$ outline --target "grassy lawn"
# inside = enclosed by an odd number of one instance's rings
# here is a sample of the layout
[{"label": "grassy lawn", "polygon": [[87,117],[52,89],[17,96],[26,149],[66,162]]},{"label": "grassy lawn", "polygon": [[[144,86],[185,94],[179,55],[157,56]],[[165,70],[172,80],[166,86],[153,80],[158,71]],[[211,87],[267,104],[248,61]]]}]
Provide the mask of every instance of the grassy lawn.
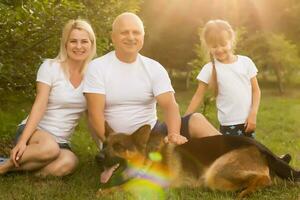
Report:
[{"label": "grassy lawn", "polygon": [[[99,171],[94,159],[96,148],[86,129],[84,118],[75,132],[76,133],[72,139],[72,147],[74,151],[79,157],[80,163],[77,170],[73,175],[62,178],[57,178],[51,177],[44,179],[36,178],[27,173],[11,173],[4,176],[0,176],[0,199],[67,199],[96,199],[96,192],[99,187]],[[300,92],[291,92],[281,96],[271,89],[262,91],[262,100],[258,117],[257,134],[257,139],[266,145],[277,154],[282,154],[288,152],[292,155],[291,165],[300,168]],[[31,100],[18,96],[9,95],[1,100],[0,117],[0,141],[5,141],[9,140],[13,137],[16,126],[26,115],[30,108]],[[300,199],[300,189],[298,185],[276,179],[274,185],[270,187],[257,192],[247,199],[280,199],[289,200]],[[237,194],[233,193],[212,192],[206,189],[181,188],[172,190],[162,194],[167,199],[234,199]],[[194,88],[189,91],[180,91],[176,93],[176,97],[183,113],[192,95]],[[217,126],[214,105],[207,106],[206,115],[213,124]],[[99,197],[98,199],[122,199],[126,198],[126,194],[114,194],[107,197]],[[151,192],[160,192],[155,190]]]}]

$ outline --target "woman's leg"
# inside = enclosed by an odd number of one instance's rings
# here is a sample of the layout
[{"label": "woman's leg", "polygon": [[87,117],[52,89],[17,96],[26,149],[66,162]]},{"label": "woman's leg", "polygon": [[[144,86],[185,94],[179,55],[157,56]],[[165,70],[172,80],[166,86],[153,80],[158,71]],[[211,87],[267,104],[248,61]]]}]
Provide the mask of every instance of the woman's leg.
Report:
[{"label": "woman's leg", "polygon": [[35,175],[40,176],[46,176],[50,175],[55,176],[64,176],[72,173],[78,164],[78,160],[75,154],[71,151],[67,149],[61,149],[58,158],[47,165],[35,173]]},{"label": "woman's leg", "polygon": [[216,135],[220,135],[221,133],[205,118],[202,114],[198,113],[192,113],[188,121],[188,128],[189,134],[191,138],[198,138]]},{"label": "woman's leg", "polygon": [[59,155],[60,150],[58,145],[52,136],[46,132],[41,130],[36,130],[32,135],[28,142],[28,144],[22,156],[19,161],[19,167],[15,167],[12,160],[10,159],[0,166],[0,174],[4,174],[9,171],[23,171],[21,170],[30,171],[40,169],[52,161],[56,159]]}]

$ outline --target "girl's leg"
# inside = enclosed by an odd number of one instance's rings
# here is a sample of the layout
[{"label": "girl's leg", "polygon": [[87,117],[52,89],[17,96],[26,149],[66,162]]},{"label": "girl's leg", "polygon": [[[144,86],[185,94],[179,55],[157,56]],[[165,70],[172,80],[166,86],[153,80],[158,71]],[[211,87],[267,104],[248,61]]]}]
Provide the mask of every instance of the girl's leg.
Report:
[{"label": "girl's leg", "polygon": [[38,171],[37,171],[35,175],[40,176],[46,176],[50,175],[55,176],[64,176],[72,173],[78,164],[78,160],[76,156],[72,151],[65,149],[61,149],[58,158],[57,158],[53,161]]},{"label": "girl's leg", "polygon": [[36,170],[41,168],[48,164],[50,162],[54,160],[58,157],[60,150],[58,145],[52,136],[46,132],[41,130],[36,130],[31,137],[28,142],[28,144],[22,156],[19,161],[20,166],[19,167],[15,167],[12,160],[10,159],[5,163],[0,166],[0,174],[3,174],[9,171],[20,171],[24,170],[29,171]]}]

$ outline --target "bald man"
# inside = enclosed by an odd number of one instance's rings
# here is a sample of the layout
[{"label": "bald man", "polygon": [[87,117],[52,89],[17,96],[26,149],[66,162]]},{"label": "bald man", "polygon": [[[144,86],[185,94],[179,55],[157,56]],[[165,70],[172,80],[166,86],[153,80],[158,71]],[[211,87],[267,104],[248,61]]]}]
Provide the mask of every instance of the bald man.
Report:
[{"label": "bald man", "polygon": [[[139,17],[135,14],[126,12],[118,16],[113,23],[112,28],[112,40],[115,50],[103,56],[92,61],[89,66],[84,81],[84,91],[87,102],[89,117],[90,122],[98,137],[103,141],[105,140],[105,120],[115,132],[129,134],[133,132],[143,125],[147,124],[151,125],[152,132],[158,132],[166,135],[165,141],[177,144],[183,144],[191,137],[200,137],[221,134],[200,114],[196,113],[186,116],[181,119],[178,106],[175,99],[173,89],[167,72],[162,65],[155,61],[139,54],[144,42],[144,28],[143,23]],[[156,103],[162,110],[165,123],[158,122],[157,118]]]}]

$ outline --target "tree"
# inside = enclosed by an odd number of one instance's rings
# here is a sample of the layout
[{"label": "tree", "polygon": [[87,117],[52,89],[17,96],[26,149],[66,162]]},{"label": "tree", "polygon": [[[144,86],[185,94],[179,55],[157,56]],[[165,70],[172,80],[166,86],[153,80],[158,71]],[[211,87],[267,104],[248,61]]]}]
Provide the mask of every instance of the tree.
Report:
[{"label": "tree", "polygon": [[112,49],[110,38],[110,33],[112,21],[120,12],[129,11],[137,12],[139,9],[140,0],[130,0],[126,1],[118,0],[83,0],[79,1],[67,0],[5,0],[0,2],[0,28],[1,32],[0,37],[0,96],[7,91],[17,91],[32,95],[32,91],[35,84],[35,78],[37,69],[44,58],[52,58],[57,55],[59,47],[59,41],[63,25],[70,19],[82,18],[90,21],[97,35],[97,51],[100,55]]},{"label": "tree", "polygon": [[250,56],[254,61],[262,73],[265,80],[267,80],[269,75],[275,75],[276,81],[277,86],[280,93],[284,93],[284,85],[292,80],[296,75],[300,68],[300,60],[297,46],[291,41],[286,38],[285,35],[279,33],[265,32],[260,31],[256,33],[257,34],[244,36],[243,42],[239,45],[239,51],[245,54]]}]

